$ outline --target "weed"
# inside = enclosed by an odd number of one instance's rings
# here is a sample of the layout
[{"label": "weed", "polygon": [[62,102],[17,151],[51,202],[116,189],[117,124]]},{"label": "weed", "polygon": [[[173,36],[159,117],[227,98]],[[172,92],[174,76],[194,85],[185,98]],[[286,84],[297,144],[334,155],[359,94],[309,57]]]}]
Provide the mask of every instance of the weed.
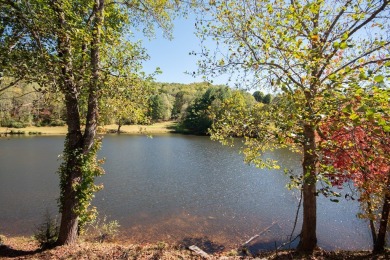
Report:
[{"label": "weed", "polygon": [[96,217],[96,219],[90,223],[88,224],[87,233],[89,233],[95,236],[96,240],[102,243],[105,241],[113,239],[119,231],[120,226],[117,220],[109,221],[107,219],[107,215],[102,218]]}]

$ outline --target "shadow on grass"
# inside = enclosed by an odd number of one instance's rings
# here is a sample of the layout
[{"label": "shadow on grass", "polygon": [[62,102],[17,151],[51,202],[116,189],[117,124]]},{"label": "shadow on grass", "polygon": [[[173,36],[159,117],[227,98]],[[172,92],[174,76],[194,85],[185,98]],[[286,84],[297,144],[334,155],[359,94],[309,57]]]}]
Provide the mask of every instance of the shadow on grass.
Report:
[{"label": "shadow on grass", "polygon": [[191,133],[180,124],[181,123],[176,122],[166,127],[169,131],[170,133],[185,134],[189,134]]},{"label": "shadow on grass", "polygon": [[43,249],[38,249],[29,251],[27,250],[22,250],[14,249],[11,247],[4,245],[0,245],[0,258],[5,257],[11,258],[15,257],[28,256],[32,256],[43,251],[45,250]]}]

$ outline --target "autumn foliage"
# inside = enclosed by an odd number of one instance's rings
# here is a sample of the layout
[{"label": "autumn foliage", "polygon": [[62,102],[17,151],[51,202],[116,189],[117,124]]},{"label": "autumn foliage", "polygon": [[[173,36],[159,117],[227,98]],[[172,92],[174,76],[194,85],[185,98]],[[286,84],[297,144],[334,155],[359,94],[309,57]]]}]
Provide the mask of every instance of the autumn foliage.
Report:
[{"label": "autumn foliage", "polygon": [[362,190],[360,195],[362,200],[367,196],[377,193],[380,189],[384,189],[381,184],[387,183],[388,173],[390,169],[388,154],[390,154],[389,136],[379,128],[373,125],[368,122],[364,125],[353,126],[343,126],[333,122],[329,121],[321,127],[324,134],[330,137],[332,141],[322,144],[327,147],[323,152],[323,161],[328,164],[332,165],[335,172],[330,175],[332,184],[339,186],[344,182],[349,180],[353,180],[355,186]]},{"label": "autumn foliage", "polygon": [[[322,153],[322,163],[325,174],[332,185],[341,187],[345,182],[352,181],[359,193],[359,199],[361,207],[360,217],[371,220],[371,229],[375,230],[374,222],[377,221],[383,222],[388,220],[384,216],[388,210],[384,206],[389,204],[390,192],[390,144],[388,103],[389,93],[387,89],[374,88],[368,91],[360,91],[347,99],[348,101],[344,104],[340,110],[322,124],[320,128],[321,138],[320,144]],[[374,245],[376,242],[376,231],[373,234]]]}]

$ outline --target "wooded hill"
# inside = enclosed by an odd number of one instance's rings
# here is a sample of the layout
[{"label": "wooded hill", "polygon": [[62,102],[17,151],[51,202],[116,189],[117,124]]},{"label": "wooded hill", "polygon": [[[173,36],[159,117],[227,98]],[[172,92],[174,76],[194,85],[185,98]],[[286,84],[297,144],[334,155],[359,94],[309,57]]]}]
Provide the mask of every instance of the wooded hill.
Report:
[{"label": "wooded hill", "polygon": [[[190,84],[145,82],[143,94],[147,94],[142,99],[135,96],[140,93],[131,93],[131,88],[122,87],[128,90],[128,95],[120,103],[116,100],[106,97],[100,104],[101,108],[100,125],[116,124],[120,125],[139,124],[146,124],[163,121],[174,120],[179,122],[179,130],[202,134],[206,133],[212,122],[211,111],[217,112],[223,99],[231,97],[234,92],[240,93],[245,97],[245,101],[248,106],[252,106],[256,102],[270,103],[271,94],[265,95],[259,91],[254,92],[253,95],[242,90],[233,90],[226,86],[220,85],[213,85],[207,82]],[[24,82],[18,84],[0,93],[0,126],[18,128],[29,126],[58,126],[65,125],[66,111],[62,93],[46,91],[37,84]],[[139,108],[141,116],[136,116],[135,107]]]}]

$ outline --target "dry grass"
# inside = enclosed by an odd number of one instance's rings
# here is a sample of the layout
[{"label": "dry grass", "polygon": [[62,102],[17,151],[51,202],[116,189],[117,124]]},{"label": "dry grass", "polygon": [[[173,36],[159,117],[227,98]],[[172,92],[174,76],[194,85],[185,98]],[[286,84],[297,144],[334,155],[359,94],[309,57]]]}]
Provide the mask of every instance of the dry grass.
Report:
[{"label": "dry grass", "polygon": [[[168,133],[172,132],[172,127],[176,124],[172,121],[157,123],[150,125],[125,125],[121,127],[121,132],[125,134],[159,134]],[[46,127],[41,127],[29,126],[31,127],[19,128],[12,128],[0,127],[0,135],[7,133],[11,131],[16,132],[24,132],[25,134],[34,133],[32,134],[53,135],[65,135],[67,132],[67,126]],[[99,128],[99,132],[104,133],[113,132],[117,130],[117,125],[107,125]]]},{"label": "dry grass", "polygon": [[[176,123],[173,121],[169,121],[167,122],[163,122],[155,123],[151,125],[125,125],[121,127],[121,133],[130,134],[159,134],[168,133],[172,132],[172,129]],[[101,128],[111,132],[116,131],[118,126],[116,125],[107,125],[103,127]]]},{"label": "dry grass", "polygon": [[[196,255],[189,250],[182,246],[168,245],[162,242],[154,244],[144,244],[140,245],[128,244],[124,242],[120,243],[104,243],[81,241],[75,245],[69,246],[63,246],[45,250],[40,250],[37,243],[32,238],[18,237],[14,237],[10,238],[2,236],[2,246],[0,242],[0,258],[3,259],[202,259],[200,256]],[[347,251],[329,252],[322,250],[316,250],[313,254],[307,255],[299,254],[291,250],[278,251],[264,252],[256,257],[244,256],[239,256],[235,250],[211,255],[209,259],[316,259],[320,260],[325,259],[360,259],[390,259],[390,252],[378,255],[373,255],[368,251]]]},{"label": "dry grass", "polygon": [[67,132],[67,128],[66,126],[62,126],[50,127],[48,126],[42,127],[28,126],[30,127],[20,128],[14,128],[0,127],[0,134],[3,134],[8,133],[11,131],[17,132],[20,131],[24,132],[25,134],[32,133],[38,133],[48,135],[65,135]]},{"label": "dry grass", "polygon": [[[105,243],[91,242],[81,241],[75,245],[69,246],[63,246],[45,250],[40,250],[37,243],[31,239],[20,237],[16,237],[14,238],[4,238],[4,246],[0,246],[0,258],[3,259],[203,259],[186,249],[175,246],[170,246],[162,242],[154,244],[146,244],[140,245],[112,243],[107,242]],[[214,256],[210,259],[220,259],[220,256]]]}]

